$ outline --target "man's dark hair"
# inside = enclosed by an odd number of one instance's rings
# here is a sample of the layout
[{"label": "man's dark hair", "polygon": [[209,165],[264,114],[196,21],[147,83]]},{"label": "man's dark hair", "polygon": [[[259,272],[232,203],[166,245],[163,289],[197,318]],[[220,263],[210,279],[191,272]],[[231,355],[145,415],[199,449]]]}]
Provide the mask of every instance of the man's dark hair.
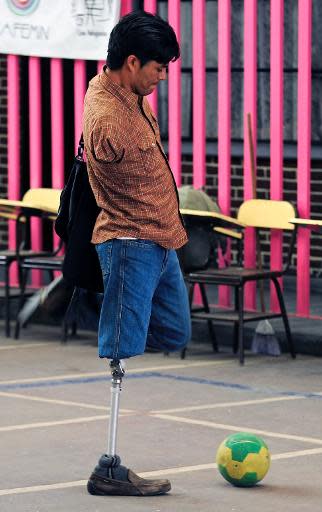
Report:
[{"label": "man's dark hair", "polygon": [[178,59],[180,55],[179,45],[174,30],[167,22],[157,15],[153,15],[144,11],[135,11],[121,18],[110,34],[106,64],[112,70],[116,70],[121,68],[126,58],[130,55],[135,55],[140,61],[142,67],[149,61],[154,60],[161,64],[167,64]]}]

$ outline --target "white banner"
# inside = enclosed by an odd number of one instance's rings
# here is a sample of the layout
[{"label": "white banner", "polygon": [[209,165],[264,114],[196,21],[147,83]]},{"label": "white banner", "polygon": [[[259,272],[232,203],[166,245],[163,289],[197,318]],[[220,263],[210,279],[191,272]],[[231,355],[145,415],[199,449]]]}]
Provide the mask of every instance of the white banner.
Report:
[{"label": "white banner", "polygon": [[108,41],[111,30],[118,21],[120,13],[120,0],[0,0],[0,53],[46,57],[94,60],[106,60]]}]

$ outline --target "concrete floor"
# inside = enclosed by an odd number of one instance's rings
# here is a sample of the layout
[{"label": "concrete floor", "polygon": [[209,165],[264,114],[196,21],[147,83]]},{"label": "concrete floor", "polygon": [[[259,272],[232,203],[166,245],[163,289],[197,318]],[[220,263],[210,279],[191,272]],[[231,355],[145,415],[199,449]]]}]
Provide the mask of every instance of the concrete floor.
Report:
[{"label": "concrete floor", "polygon": [[[129,361],[122,391],[118,449],[123,462],[141,475],[157,477],[166,475],[172,482],[172,491],[168,496],[146,498],[98,497],[87,495],[86,481],[99,456],[105,451],[107,440],[107,410],[109,399],[109,378],[106,361],[97,359],[94,334],[82,333],[80,338],[61,346],[58,328],[30,325],[23,333],[20,341],[0,339],[1,370],[0,389],[0,482],[0,512],[102,512],[108,510],[115,512],[199,512],[230,511],[257,512],[320,511],[322,500],[322,385],[321,358],[301,355],[294,361],[286,354],[276,358],[247,354],[245,367],[240,367],[235,356],[229,352],[213,353],[208,343],[192,344],[183,362],[177,355],[147,354]],[[253,489],[234,488],[222,478],[214,464],[217,447],[226,436],[237,431],[252,431],[259,434],[268,444],[272,457],[271,468],[262,482]]]}]

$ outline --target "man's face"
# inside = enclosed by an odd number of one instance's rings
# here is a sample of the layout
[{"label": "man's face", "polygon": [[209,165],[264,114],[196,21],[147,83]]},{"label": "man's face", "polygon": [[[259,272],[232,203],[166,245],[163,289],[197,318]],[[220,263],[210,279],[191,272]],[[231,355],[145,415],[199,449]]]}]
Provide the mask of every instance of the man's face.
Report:
[{"label": "man's face", "polygon": [[141,66],[140,62],[141,61],[137,60],[137,65],[135,66],[135,70],[132,76],[132,91],[138,95],[145,96],[151,94],[155,88],[158,84],[160,80],[165,80],[167,77],[167,70],[168,66],[164,64],[161,64],[156,61],[152,60],[147,62],[144,66]]}]

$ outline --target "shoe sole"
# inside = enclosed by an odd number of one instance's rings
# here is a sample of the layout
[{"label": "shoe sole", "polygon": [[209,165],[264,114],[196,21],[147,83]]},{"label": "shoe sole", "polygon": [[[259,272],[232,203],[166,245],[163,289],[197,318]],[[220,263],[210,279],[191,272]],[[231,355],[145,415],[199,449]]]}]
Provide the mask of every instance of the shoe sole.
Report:
[{"label": "shoe sole", "polygon": [[115,495],[122,496],[153,496],[166,494],[171,489],[171,485],[165,487],[161,490],[152,491],[147,493],[143,493],[134,487],[133,488],[133,492],[129,490],[126,492],[121,489],[112,489],[104,491],[96,486],[92,480],[89,480],[87,484],[87,489],[88,493],[92,495],[105,496],[117,496]]}]

